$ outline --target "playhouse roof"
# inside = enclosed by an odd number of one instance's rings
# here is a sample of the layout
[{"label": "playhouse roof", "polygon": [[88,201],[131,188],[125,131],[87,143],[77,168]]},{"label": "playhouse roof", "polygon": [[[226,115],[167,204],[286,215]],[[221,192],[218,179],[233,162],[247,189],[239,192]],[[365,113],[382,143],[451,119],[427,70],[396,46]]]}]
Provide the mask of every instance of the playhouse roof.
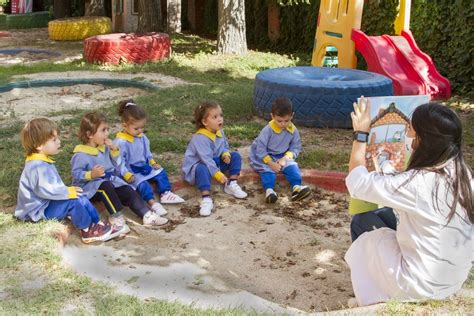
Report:
[{"label": "playhouse roof", "polygon": [[398,114],[400,117],[408,123],[410,122],[410,119],[401,111],[396,107],[395,103],[392,102],[389,106],[389,107],[380,112],[379,113],[377,116],[372,119],[371,124],[372,125],[386,115],[392,113]]}]

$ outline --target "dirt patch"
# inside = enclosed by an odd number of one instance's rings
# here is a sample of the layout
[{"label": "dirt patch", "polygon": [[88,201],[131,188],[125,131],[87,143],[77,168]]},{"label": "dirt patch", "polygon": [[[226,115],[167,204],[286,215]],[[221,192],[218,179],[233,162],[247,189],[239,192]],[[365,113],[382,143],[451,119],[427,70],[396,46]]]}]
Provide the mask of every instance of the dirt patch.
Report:
[{"label": "dirt patch", "polygon": [[[106,243],[127,256],[126,261],[128,265],[138,264],[167,266],[177,262],[190,262],[204,269],[208,275],[223,280],[227,287],[244,290],[273,302],[307,311],[320,311],[341,309],[353,294],[350,279],[350,271],[342,258],[350,244],[349,224],[350,218],[347,212],[347,195],[315,190],[310,198],[301,202],[293,203],[288,200],[289,186],[278,187],[279,197],[278,203],[274,205],[266,205],[263,201],[263,191],[257,184],[247,184],[244,189],[250,194],[246,200],[237,200],[223,193],[220,187],[216,187],[213,193],[215,204],[214,214],[207,218],[201,218],[198,214],[199,199],[193,187],[178,191],[186,200],[185,204],[167,207],[171,224],[165,228],[157,229],[147,229],[137,223],[137,217],[127,211],[132,231],[125,239]],[[70,242],[80,244],[75,235]]]},{"label": "dirt patch", "polygon": [[4,58],[6,55],[0,55],[0,65],[5,66],[23,63],[30,63],[40,61],[48,60],[56,63],[67,62],[77,59],[82,59],[82,55],[83,45],[82,41],[72,42],[51,41],[48,36],[48,28],[35,28],[37,29],[13,30],[9,31],[10,36],[2,38],[0,42],[0,48],[6,48],[10,49],[17,48],[39,48],[61,53],[61,56],[53,56],[45,54],[39,54],[22,53],[13,55],[9,58]]},{"label": "dirt patch", "polygon": [[[63,87],[17,88],[4,93],[0,93],[0,104],[2,104],[0,111],[0,126],[7,123],[11,118],[23,120],[27,120],[37,116],[41,116],[48,115],[54,119],[67,118],[67,116],[60,112],[82,109],[97,109],[126,98],[131,98],[149,93],[147,90],[137,88],[125,87],[114,88],[96,84],[83,84]],[[70,79],[94,79],[98,78],[135,80],[150,83],[161,88],[168,88],[180,85],[189,84],[181,79],[169,76],[153,73],[116,73],[85,71],[79,71],[77,72],[61,72],[39,73],[26,75],[16,76],[15,80],[25,80]]]}]

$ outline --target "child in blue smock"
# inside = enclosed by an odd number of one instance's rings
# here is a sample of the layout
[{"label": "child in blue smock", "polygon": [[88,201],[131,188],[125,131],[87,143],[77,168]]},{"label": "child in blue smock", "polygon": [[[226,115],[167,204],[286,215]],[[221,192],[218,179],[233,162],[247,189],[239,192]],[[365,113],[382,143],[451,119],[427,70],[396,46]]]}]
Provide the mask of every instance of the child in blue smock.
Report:
[{"label": "child in blue smock", "polygon": [[73,184],[82,187],[85,195],[92,200],[97,200],[103,202],[110,215],[109,219],[115,228],[123,234],[130,231],[126,223],[123,215],[121,211],[124,205],[127,206],[142,219],[144,225],[161,225],[166,224],[168,220],[159,216],[148,207],[133,188],[123,179],[130,179],[133,175],[126,170],[122,161],[119,148],[108,138],[109,134],[109,127],[104,114],[93,112],[83,116],[80,125],[79,137],[83,144],[77,145],[74,150],[74,154],[71,160]]},{"label": "child in blue smock", "polygon": [[[197,131],[193,136],[187,147],[182,167],[182,175],[185,181],[193,185],[196,185],[201,192],[202,198],[200,205],[200,216],[209,216],[213,208],[213,202],[210,194],[212,177],[213,178],[224,185],[224,192],[240,199],[247,197],[247,193],[244,192],[237,183],[237,179],[240,173],[241,167],[241,155],[237,152],[231,152],[223,130],[223,117],[221,108],[216,102],[205,102],[195,108],[194,115],[194,121]],[[228,173],[228,177],[224,174]]]},{"label": "child in blue smock", "polygon": [[80,229],[82,241],[86,243],[97,241],[105,241],[111,239],[112,230],[110,225],[100,222],[98,212],[90,202],[83,194],[82,188],[73,186],[68,187],[64,184],[51,157],[59,152],[60,145],[59,130],[54,122],[46,118],[36,118],[27,123],[21,131],[21,141],[27,155],[24,169],[20,177],[15,215],[19,219],[37,222],[42,219],[53,219],[62,220],[66,218],[70,219],[75,228]]},{"label": "child in blue smock", "polygon": [[167,173],[153,158],[150,148],[150,141],[144,133],[144,127],[147,120],[147,116],[145,111],[131,100],[126,100],[119,103],[118,113],[122,120],[123,131],[118,133],[114,142],[120,149],[121,156],[126,169],[130,173],[134,175],[126,181],[137,190],[144,201],[146,201],[153,211],[162,216],[168,213],[161,204],[155,200],[153,189],[150,183],[155,183],[162,204],[173,204],[185,202],[184,200],[176,194],[171,191],[171,185]]},{"label": "child in blue smock", "polygon": [[265,192],[265,201],[268,203],[275,203],[278,197],[274,189],[278,172],[282,172],[289,183],[292,190],[292,194],[291,201],[297,201],[306,198],[310,193],[310,188],[302,184],[302,177],[298,165],[295,160],[301,152],[301,142],[299,131],[291,121],[293,116],[292,104],[290,100],[286,98],[279,98],[272,101],[272,111],[271,115],[272,119],[262,130],[251,146],[250,159],[250,165],[260,176]]}]

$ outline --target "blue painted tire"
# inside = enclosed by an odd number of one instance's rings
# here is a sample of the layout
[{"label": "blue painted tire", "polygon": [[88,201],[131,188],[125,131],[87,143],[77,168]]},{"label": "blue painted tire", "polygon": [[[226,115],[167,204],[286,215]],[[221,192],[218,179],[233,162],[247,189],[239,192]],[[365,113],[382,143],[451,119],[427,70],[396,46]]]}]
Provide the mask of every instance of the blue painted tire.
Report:
[{"label": "blue painted tire", "polygon": [[254,110],[257,115],[266,119],[270,118],[272,100],[281,97],[288,97],[293,102],[294,115],[293,122],[298,125],[312,127],[348,128],[352,127],[350,115],[353,109],[352,105],[360,95],[369,96],[389,96],[393,95],[392,81],[385,76],[365,71],[348,69],[326,68],[308,66],[294,67],[269,69],[258,73],[255,80],[253,96]]}]

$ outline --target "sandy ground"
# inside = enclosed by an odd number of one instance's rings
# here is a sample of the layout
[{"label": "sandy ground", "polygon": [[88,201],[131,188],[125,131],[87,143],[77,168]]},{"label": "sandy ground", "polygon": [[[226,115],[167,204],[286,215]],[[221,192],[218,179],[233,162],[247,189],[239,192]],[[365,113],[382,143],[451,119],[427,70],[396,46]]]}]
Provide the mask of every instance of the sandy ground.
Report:
[{"label": "sandy ground", "polygon": [[[99,85],[94,85],[85,84],[62,87],[16,88],[8,92],[0,93],[0,125],[7,123],[10,118],[16,118],[22,120],[27,120],[37,116],[41,116],[48,115],[53,118],[65,118],[64,114],[56,115],[53,113],[58,112],[80,109],[97,109],[126,98],[131,98],[148,93],[146,90],[135,88],[129,88],[120,87],[116,88]],[[150,83],[161,88],[167,88],[188,83],[180,79],[155,73],[119,73],[84,71],[78,71],[76,72],[63,72],[59,73],[55,72],[24,75],[14,77],[19,81],[27,80],[66,79],[93,79],[97,78],[118,79],[138,80]]]},{"label": "sandy ground", "polygon": [[[353,295],[349,269],[342,258],[350,244],[349,223],[346,195],[317,190],[305,201],[293,203],[288,200],[289,187],[285,185],[279,188],[280,198],[276,205],[263,204],[263,191],[257,184],[245,184],[249,197],[244,200],[237,200],[225,194],[219,186],[214,187],[215,212],[208,218],[199,218],[197,192],[192,188],[186,188],[177,192],[187,200],[183,205],[167,206],[171,224],[162,229],[150,229],[139,225],[139,219],[130,212],[126,212],[132,232],[121,240],[110,241],[106,244],[122,254],[122,258],[109,263],[134,269],[134,264],[166,266],[181,262],[189,262],[205,270],[203,275],[220,279],[227,288],[245,290],[272,302],[310,312],[342,309]],[[81,244],[77,235],[70,238],[69,244],[77,247]],[[190,285],[199,289],[200,280]],[[201,290],[206,290],[206,285],[203,281]]]},{"label": "sandy ground", "polygon": [[0,66],[6,66],[20,64],[25,64],[48,60],[54,63],[68,62],[74,60],[82,58],[82,52],[83,46],[82,41],[68,42],[55,41],[49,40],[47,28],[39,28],[35,29],[13,30],[8,31],[10,36],[0,38],[0,49],[26,48],[43,49],[62,54],[59,56],[51,56],[43,53],[35,54],[24,52],[15,55],[1,54],[0,52]]}]

